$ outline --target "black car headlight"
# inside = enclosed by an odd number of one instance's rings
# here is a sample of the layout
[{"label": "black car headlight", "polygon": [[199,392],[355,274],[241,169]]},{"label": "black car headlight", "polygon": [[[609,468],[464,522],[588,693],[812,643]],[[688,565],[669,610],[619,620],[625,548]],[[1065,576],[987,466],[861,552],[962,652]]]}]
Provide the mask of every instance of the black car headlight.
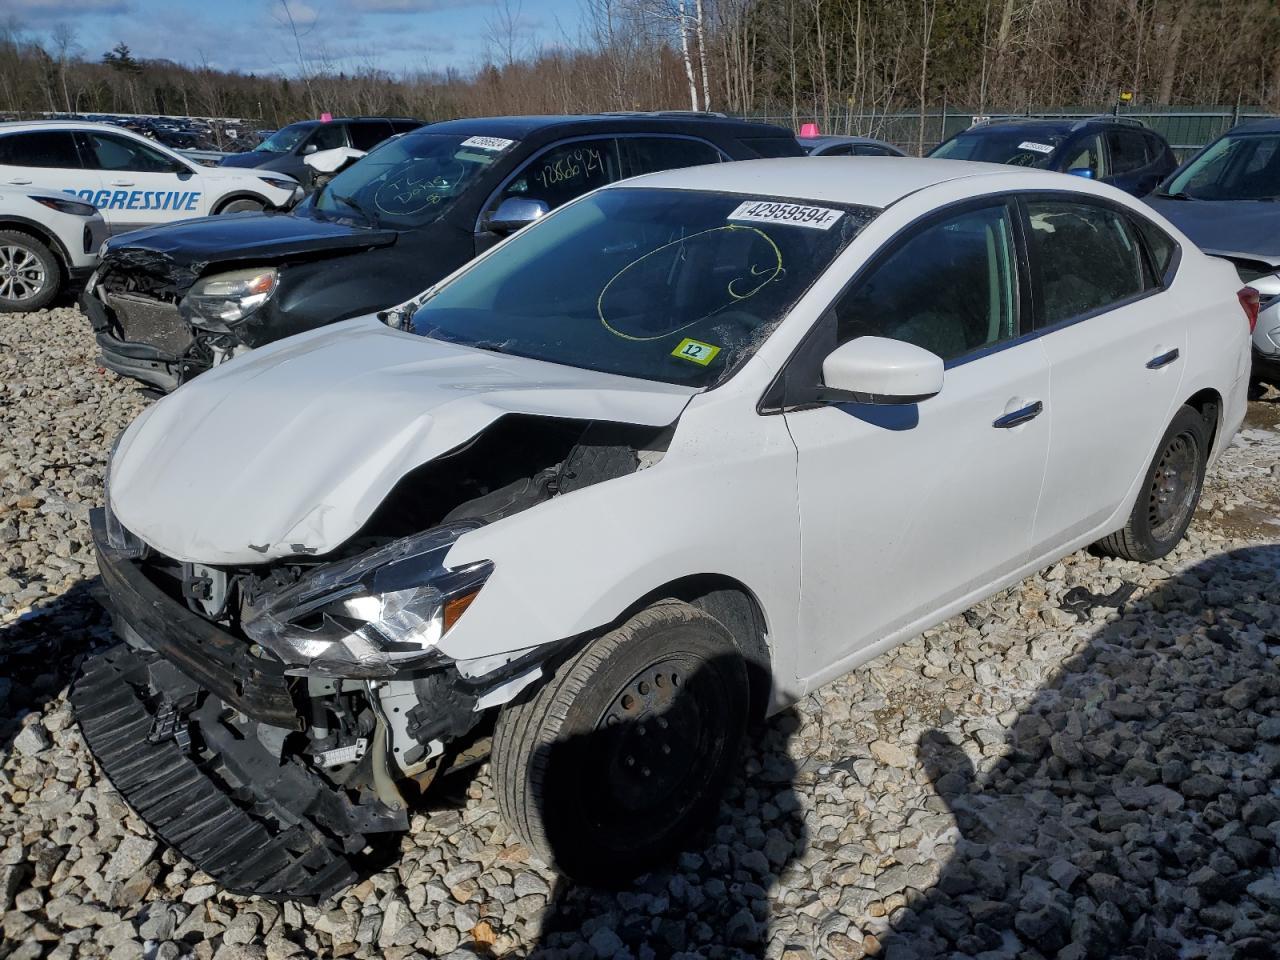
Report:
[{"label": "black car headlight", "polygon": [[487,560],[452,569],[443,566],[444,557],[459,537],[481,524],[459,522],[396,541],[354,557],[320,567],[283,590],[258,597],[247,605],[242,626],[248,636],[302,674],[341,678],[387,678],[406,670],[427,668],[447,661],[436,645],[463,614],[493,571],[493,564]]},{"label": "black car headlight", "polygon": [[195,283],[180,304],[181,311],[193,325],[222,332],[250,315],[269,300],[277,288],[278,272],[275,267],[243,269],[204,277]]},{"label": "black car headlight", "polygon": [[276,189],[288,191],[292,191],[298,184],[294,181],[264,176],[258,178],[270,186]]}]

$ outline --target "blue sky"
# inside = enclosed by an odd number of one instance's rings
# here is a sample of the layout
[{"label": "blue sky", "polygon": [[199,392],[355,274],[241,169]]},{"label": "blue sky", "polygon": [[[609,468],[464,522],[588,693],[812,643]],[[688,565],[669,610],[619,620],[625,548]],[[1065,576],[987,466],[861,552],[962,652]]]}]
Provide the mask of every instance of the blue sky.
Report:
[{"label": "blue sky", "polygon": [[[140,58],[161,58],[247,72],[297,74],[296,54],[280,0],[50,0],[0,0],[0,16],[12,16],[26,33],[45,40],[55,25],[63,23],[73,28],[83,55],[94,60],[121,40]],[[576,38],[580,13],[577,0],[287,0],[301,32],[305,55],[318,54],[343,69],[371,62],[392,72],[451,67],[467,69],[483,61],[486,51],[487,22],[495,17],[495,2],[507,2],[518,15],[525,47]]]}]

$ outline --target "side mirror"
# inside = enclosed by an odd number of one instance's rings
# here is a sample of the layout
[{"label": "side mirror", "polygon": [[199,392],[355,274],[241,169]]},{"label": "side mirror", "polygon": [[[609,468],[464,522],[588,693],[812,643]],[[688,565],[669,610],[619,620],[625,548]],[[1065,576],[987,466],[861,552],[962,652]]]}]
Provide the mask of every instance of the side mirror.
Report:
[{"label": "side mirror", "polygon": [[840,345],[824,359],[822,366],[824,388],[819,391],[820,399],[829,402],[851,402],[873,404],[913,404],[935,396],[943,389],[944,363],[942,358],[920,347],[903,341],[866,335]]},{"label": "side mirror", "polygon": [[318,148],[314,143],[308,143],[303,149],[302,153],[305,155],[313,154],[317,152]]},{"label": "side mirror", "polygon": [[492,215],[486,220],[486,227],[493,232],[505,235],[512,233],[536,221],[548,213],[550,209],[547,203],[541,200],[518,197],[508,197],[502,201]]},{"label": "side mirror", "polygon": [[1079,167],[1077,168],[1073,168],[1067,171],[1068,174],[1091,180],[1094,179],[1094,173],[1092,169],[1085,167]]}]

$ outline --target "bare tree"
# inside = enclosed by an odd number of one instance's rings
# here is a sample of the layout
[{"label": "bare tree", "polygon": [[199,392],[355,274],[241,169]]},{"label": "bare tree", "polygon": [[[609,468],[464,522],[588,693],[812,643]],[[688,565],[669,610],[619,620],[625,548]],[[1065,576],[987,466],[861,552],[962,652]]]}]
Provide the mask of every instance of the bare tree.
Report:
[{"label": "bare tree", "polygon": [[303,52],[301,36],[288,0],[279,0],[290,32],[294,43],[299,72],[308,96],[312,117],[319,113],[312,85],[311,71]]},{"label": "bare tree", "polygon": [[69,62],[75,55],[79,48],[77,43],[75,28],[66,23],[58,23],[53,28],[50,35],[55,52],[63,96],[65,112],[72,113],[73,109],[69,92],[67,76]]}]

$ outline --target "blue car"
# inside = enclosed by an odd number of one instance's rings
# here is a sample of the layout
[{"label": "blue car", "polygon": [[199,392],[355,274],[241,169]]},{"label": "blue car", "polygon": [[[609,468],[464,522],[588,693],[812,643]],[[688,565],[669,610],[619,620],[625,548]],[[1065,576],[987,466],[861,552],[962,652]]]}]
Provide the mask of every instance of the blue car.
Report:
[{"label": "blue car", "polygon": [[1063,172],[1107,183],[1136,196],[1145,196],[1177,167],[1176,157],[1163,137],[1134,120],[1106,116],[1087,119],[1022,119],[981,122],[943,142],[930,153],[930,157],[991,162]]}]

